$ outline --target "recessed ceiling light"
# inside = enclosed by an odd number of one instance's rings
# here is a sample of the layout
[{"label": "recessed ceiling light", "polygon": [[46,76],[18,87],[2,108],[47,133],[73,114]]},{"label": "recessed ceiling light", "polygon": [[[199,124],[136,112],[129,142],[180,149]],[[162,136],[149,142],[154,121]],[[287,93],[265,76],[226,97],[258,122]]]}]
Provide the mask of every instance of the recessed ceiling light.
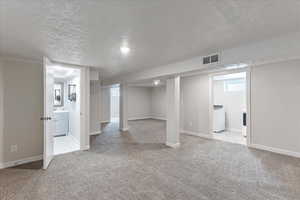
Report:
[{"label": "recessed ceiling light", "polygon": [[130,48],[127,46],[122,46],[121,45],[120,50],[123,55],[126,55],[130,53]]},{"label": "recessed ceiling light", "polygon": [[156,86],[160,84],[160,80],[154,80],[154,82],[153,82],[155,86]]}]

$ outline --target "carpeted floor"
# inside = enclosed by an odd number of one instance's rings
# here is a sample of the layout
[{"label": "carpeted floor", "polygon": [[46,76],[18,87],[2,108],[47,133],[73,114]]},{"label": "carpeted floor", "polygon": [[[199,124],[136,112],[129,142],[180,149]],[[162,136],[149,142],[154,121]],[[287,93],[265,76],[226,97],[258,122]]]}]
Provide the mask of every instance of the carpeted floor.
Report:
[{"label": "carpeted floor", "polygon": [[49,169],[45,171],[38,168],[39,163],[35,163],[4,170],[0,170],[0,200],[20,199],[37,200],[49,199],[54,200],[150,200],[160,200],[164,199],[177,200],[209,200],[265,200],[283,200],[300,199],[300,159],[275,154],[267,152],[249,149],[245,146],[213,140],[208,140],[186,135],[181,135],[181,147],[177,149],[168,148],[164,145],[165,137],[165,125],[163,121],[150,120],[130,121],[130,132],[120,133],[114,123],[105,125],[103,134],[91,138],[91,150],[82,152],[75,152],[55,157]]}]

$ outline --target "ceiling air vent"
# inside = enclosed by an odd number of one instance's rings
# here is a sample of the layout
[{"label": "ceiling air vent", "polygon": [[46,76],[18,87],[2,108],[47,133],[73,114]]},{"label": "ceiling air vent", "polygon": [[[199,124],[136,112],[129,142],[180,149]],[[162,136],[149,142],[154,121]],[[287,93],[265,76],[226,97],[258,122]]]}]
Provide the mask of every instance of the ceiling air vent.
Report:
[{"label": "ceiling air vent", "polygon": [[215,63],[219,62],[219,54],[214,54],[214,55],[203,57],[203,63],[204,65],[209,64]]}]

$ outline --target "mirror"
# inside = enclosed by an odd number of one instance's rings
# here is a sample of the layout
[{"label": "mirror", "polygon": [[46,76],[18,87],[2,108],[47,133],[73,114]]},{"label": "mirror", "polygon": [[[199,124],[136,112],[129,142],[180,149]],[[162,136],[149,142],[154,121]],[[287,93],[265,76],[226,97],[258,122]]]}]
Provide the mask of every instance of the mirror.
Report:
[{"label": "mirror", "polygon": [[63,94],[64,84],[62,83],[55,83],[54,86],[54,106],[56,107],[60,107],[64,105],[63,103],[64,101]]},{"label": "mirror", "polygon": [[76,99],[76,85],[74,84],[69,84],[68,87],[68,98],[70,101],[74,101],[75,103]]}]

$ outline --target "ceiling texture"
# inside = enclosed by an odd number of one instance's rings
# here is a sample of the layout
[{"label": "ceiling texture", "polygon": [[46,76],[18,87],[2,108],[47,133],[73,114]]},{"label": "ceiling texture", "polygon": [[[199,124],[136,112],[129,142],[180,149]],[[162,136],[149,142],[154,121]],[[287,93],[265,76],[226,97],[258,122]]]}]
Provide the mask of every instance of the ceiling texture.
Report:
[{"label": "ceiling texture", "polygon": [[[300,30],[300,0],[294,0],[149,0],[4,0],[0,0],[0,55],[5,56],[39,60],[45,55],[51,59],[60,62],[101,68],[103,75],[107,78],[144,69],[168,64],[219,51],[223,49],[258,41]],[[120,53],[120,46],[125,43],[131,48],[130,54],[125,56]]]}]

